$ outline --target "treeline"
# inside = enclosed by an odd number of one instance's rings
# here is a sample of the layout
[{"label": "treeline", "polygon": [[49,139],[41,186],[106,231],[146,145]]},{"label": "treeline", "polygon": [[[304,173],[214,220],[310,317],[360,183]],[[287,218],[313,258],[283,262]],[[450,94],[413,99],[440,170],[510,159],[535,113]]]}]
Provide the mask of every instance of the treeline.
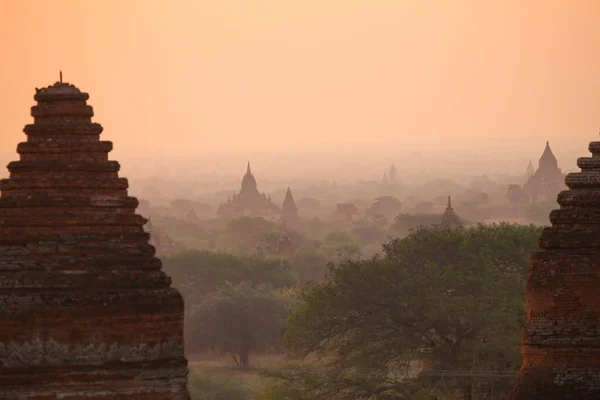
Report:
[{"label": "treeline", "polygon": [[[407,237],[387,240],[379,255],[368,258],[350,256],[331,259],[323,255],[298,255],[288,259],[243,257],[204,251],[191,251],[164,259],[165,268],[186,299],[186,346],[191,353],[212,349],[228,354],[240,365],[252,365],[252,353],[267,351],[285,353],[288,364],[263,373],[269,387],[256,398],[276,400],[333,399],[504,399],[513,385],[514,374],[521,362],[520,336],[525,317],[525,285],[530,254],[536,250],[541,227],[499,224],[452,231],[427,228],[412,229]],[[349,244],[344,237],[329,243],[346,243],[337,250]],[[494,372],[483,377],[481,371]]]}]

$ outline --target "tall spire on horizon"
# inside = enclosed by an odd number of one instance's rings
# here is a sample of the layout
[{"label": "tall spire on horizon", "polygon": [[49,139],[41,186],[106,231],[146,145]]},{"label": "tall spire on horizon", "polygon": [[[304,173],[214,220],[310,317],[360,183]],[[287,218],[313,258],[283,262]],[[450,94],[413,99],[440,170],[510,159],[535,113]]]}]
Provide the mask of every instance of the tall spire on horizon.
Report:
[{"label": "tall spire on horizon", "polygon": [[447,229],[454,230],[462,228],[462,224],[459,218],[455,212],[452,207],[451,200],[451,196],[448,196],[448,200],[447,207],[442,217],[442,220],[439,226],[442,229]]},{"label": "tall spire on horizon", "polygon": [[298,213],[298,209],[292,194],[290,187],[288,187],[281,207],[281,218],[283,221],[285,227],[286,222],[290,222],[292,226],[297,226],[300,221]]},{"label": "tall spire on horizon", "polygon": [[245,174],[242,180],[241,187],[241,192],[254,192],[258,193],[257,184],[256,180],[253,175],[251,169],[250,163],[248,160],[247,165],[247,169]]}]

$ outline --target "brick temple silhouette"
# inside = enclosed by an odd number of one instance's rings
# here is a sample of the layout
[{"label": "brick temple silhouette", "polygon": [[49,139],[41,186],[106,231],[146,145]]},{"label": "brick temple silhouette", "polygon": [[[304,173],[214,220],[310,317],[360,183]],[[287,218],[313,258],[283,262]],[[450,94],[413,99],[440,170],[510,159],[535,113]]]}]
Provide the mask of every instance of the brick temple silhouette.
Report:
[{"label": "brick temple silhouette", "polygon": [[0,214],[0,399],[38,400],[67,399],[123,400],[128,399],[161,400],[190,399],[186,388],[188,371],[183,342],[183,300],[179,292],[170,287],[171,280],[161,269],[161,264],[142,226],[148,221],[136,213],[137,199],[127,195],[128,181],[118,176],[119,162],[107,160],[113,143],[99,140],[102,126],[91,122],[94,110],[86,102],[89,96],[74,86],[63,82],[37,90],[34,98],[38,103],[30,109],[35,122],[24,127],[28,140],[17,145],[21,160],[9,163],[10,178],[1,181]]},{"label": "brick temple silhouette", "polygon": [[582,172],[569,173],[564,180],[568,188],[558,194],[559,209],[551,211],[550,218],[552,226],[544,229],[539,241],[542,251],[532,254],[526,290],[527,308],[527,321],[522,342],[522,353],[524,358],[516,387],[510,400],[600,399],[600,212],[600,142],[590,142],[589,149],[593,156],[578,158],[577,163]]}]

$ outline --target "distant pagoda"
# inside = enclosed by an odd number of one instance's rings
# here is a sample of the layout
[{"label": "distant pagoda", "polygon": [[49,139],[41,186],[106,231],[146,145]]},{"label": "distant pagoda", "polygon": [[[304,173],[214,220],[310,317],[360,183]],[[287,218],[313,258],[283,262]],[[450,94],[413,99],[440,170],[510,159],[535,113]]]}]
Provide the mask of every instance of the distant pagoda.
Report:
[{"label": "distant pagoda", "polygon": [[281,211],[281,220],[293,227],[297,227],[300,223],[300,219],[298,213],[298,209],[296,205],[295,201],[290,188],[288,187],[282,204]]},{"label": "distant pagoda", "polygon": [[526,290],[527,308],[527,320],[522,341],[523,362],[516,387],[510,400],[600,399],[600,162],[600,142],[593,142],[588,146],[593,157],[582,157],[576,161],[582,172],[569,173],[564,180],[568,189],[557,195],[560,208],[550,213],[551,227],[545,228],[538,242],[542,251],[532,254]]},{"label": "distant pagoda", "polygon": [[170,400],[190,399],[186,387],[188,370],[183,347],[183,301],[181,295],[170,286],[171,280],[161,269],[161,261],[156,257],[143,226],[148,221],[136,213],[137,199],[127,195],[128,181],[118,176],[119,162],[107,160],[113,143],[99,140],[102,126],[91,122],[93,108],[86,104],[89,95],[64,82],[60,81],[35,93],[37,104],[30,109],[35,122],[24,127],[28,140],[17,146],[21,160],[9,163],[10,178],[0,181],[0,398],[33,400],[68,399],[115,400],[119,399]]},{"label": "distant pagoda", "polygon": [[259,192],[256,180],[251,170],[250,164],[248,161],[246,173],[242,179],[240,193],[235,193],[224,203],[220,205],[217,211],[218,216],[228,219],[244,216],[265,217],[269,218],[280,213],[279,207],[275,205],[267,195]]},{"label": "distant pagoda", "polygon": [[533,203],[544,201],[554,201],[558,193],[565,188],[564,184],[565,174],[559,169],[557,160],[552,151],[548,141],[538,163],[538,168],[532,175],[529,166],[526,174],[531,174],[526,181],[523,188],[525,192]]},{"label": "distant pagoda", "polygon": [[458,216],[455,212],[452,206],[451,202],[451,198],[452,197],[448,196],[448,200],[447,207],[442,217],[442,220],[439,226],[440,229],[445,229],[456,230],[462,228],[462,224]]}]

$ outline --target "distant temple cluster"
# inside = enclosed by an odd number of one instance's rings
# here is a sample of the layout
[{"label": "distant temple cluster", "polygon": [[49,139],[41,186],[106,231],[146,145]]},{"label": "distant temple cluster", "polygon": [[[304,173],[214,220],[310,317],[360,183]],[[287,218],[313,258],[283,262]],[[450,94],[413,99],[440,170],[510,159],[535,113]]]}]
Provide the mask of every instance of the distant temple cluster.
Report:
[{"label": "distant temple cluster", "polygon": [[559,192],[566,189],[564,182],[565,178],[565,174],[559,169],[557,160],[550,148],[549,142],[546,142],[546,146],[542,155],[539,160],[538,169],[534,170],[532,163],[529,163],[526,174],[526,180],[523,189],[529,200],[534,203],[548,201],[555,201]]},{"label": "distant temple cluster", "polygon": [[264,193],[260,193],[257,186],[257,182],[251,171],[250,163],[248,161],[246,174],[244,176],[241,183],[241,189],[238,194],[234,192],[232,196],[228,198],[227,202],[220,205],[217,211],[218,216],[230,219],[242,216],[248,216],[263,217],[268,219],[272,219],[280,213],[280,208],[270,200],[272,199]]}]

